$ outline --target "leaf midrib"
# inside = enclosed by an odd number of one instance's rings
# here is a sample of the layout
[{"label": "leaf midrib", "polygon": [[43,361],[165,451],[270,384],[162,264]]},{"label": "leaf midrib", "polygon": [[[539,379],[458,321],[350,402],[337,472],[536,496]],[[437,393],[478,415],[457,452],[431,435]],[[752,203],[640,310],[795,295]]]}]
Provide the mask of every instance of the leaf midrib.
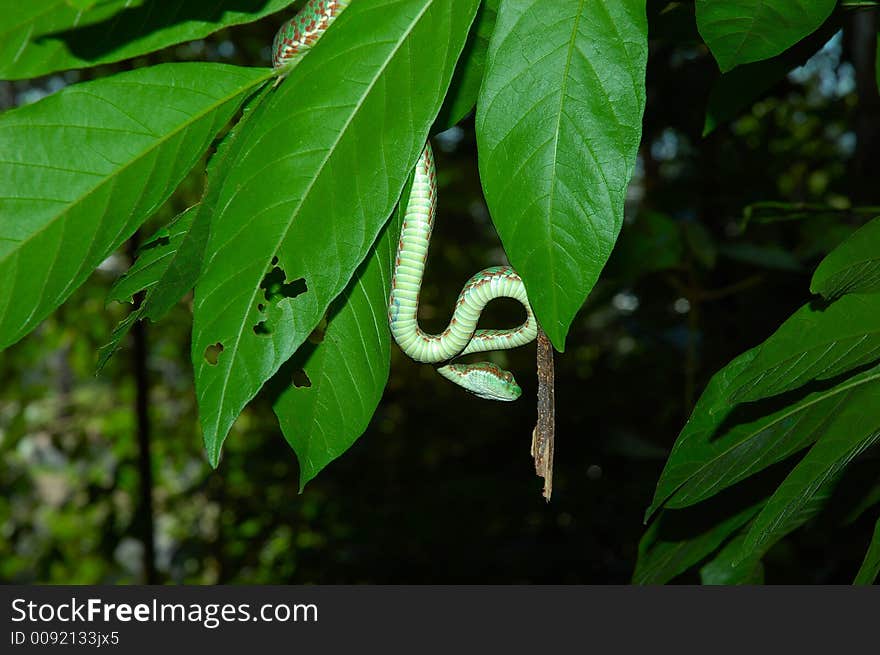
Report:
[{"label": "leaf midrib", "polygon": [[[567,90],[573,53],[576,49],[575,43],[577,38],[580,20],[583,13],[585,0],[580,0],[577,11],[574,18],[566,56],[566,61],[563,71],[562,83],[560,91],[560,100],[553,140],[553,163],[550,189],[548,194],[546,231],[548,243],[554,243],[553,234],[553,222],[552,218],[557,186],[558,150],[561,128],[561,121],[566,99]],[[560,288],[557,279],[556,266],[550,266],[548,272],[550,279],[551,287],[555,290]],[[554,307],[554,315],[558,315],[558,309],[559,303],[555,291],[552,295]]]}]

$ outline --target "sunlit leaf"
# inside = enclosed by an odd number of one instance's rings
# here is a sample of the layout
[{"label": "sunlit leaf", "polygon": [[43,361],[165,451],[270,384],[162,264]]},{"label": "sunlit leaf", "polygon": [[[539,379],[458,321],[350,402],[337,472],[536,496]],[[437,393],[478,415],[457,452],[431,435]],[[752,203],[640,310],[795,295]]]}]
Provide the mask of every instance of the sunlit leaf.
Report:
[{"label": "sunlit leaf", "polygon": [[268,86],[246,103],[242,117],[224,138],[208,164],[206,189],[200,202],[184,211],[169,224],[164,226],[144,243],[134,264],[114,285],[108,293],[108,301],[133,302],[135,295],[144,291],[144,296],[138,308],[115,328],[108,343],[99,349],[97,369],[100,370],[119,347],[122,340],[135,321],[147,318],[155,322],[163,318],[176,303],[194,287],[200,273],[212,215],[231,163],[247,140],[248,135],[256,123],[250,121],[255,115],[253,110],[258,107],[270,90]]},{"label": "sunlit leaf", "polygon": [[[234,163],[217,206],[223,209],[213,219],[202,276],[196,288],[192,353],[200,415],[209,459],[216,466],[224,438],[246,403],[295,351],[318,324],[331,301],[342,292],[391,213],[405,180],[414,166],[447,89],[477,7],[477,0],[387,0],[352,3],[270,98],[249,146]],[[222,352],[213,365],[204,355],[213,348]]]},{"label": "sunlit leaf", "polygon": [[[389,221],[367,259],[360,267],[346,289],[331,305],[328,324],[321,340],[316,343],[306,342],[276,377],[289,373],[293,379],[281,379],[286,386],[273,405],[284,435],[295,451],[300,465],[300,490],[328,464],[347,450],[366,428],[383,394],[390,367],[390,333],[387,315],[391,274],[403,213],[399,208],[394,220]],[[301,369],[305,377],[298,381],[294,376]]]},{"label": "sunlit leaf", "polygon": [[779,54],[817,29],[828,17],[835,8],[836,0],[696,0],[696,17],[699,30],[724,73],[739,65],[769,58]]},{"label": "sunlit leaf", "polygon": [[478,101],[476,123],[481,178],[490,212],[511,264],[522,276],[538,320],[556,348],[562,350],[571,321],[595,283],[613,247],[622,224],[625,192],[635,165],[645,100],[645,68],[647,56],[647,25],[644,0],[600,1],[562,0],[551,5],[538,0],[508,0],[501,5],[491,41],[485,76]]},{"label": "sunlit leaf", "polygon": [[148,240],[140,249],[136,260],[129,270],[115,283],[108,293],[108,300],[116,300],[122,302],[132,302],[135,295],[156,285],[163,277],[179,251],[182,243],[190,233],[198,205],[187,209],[176,217]]},{"label": "sunlit leaf", "polygon": [[268,71],[215,64],[168,64],[128,72],[67,88],[41,101],[0,115],[0,349],[20,339],[69,296],[90,273],[167,199],[237,109],[246,94],[270,75]]},{"label": "sunlit leaf", "polygon": [[436,121],[437,127],[442,130],[458,123],[474,109],[484,72],[489,40],[495,25],[500,0],[482,0],[467,41],[456,67],[448,93]]}]

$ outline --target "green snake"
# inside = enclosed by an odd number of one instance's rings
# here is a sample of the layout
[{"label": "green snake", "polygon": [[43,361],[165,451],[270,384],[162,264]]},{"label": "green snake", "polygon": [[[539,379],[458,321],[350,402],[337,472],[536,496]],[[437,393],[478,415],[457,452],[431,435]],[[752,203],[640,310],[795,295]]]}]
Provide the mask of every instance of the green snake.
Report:
[{"label": "green snake", "polygon": [[[436,368],[439,374],[481,398],[505,401],[516,400],[522,393],[512,374],[490,362],[450,363],[458,357],[474,353],[515,348],[529,343],[537,337],[537,322],[530,306],[522,279],[510,266],[490,267],[479,272],[466,283],[457,300],[450,323],[442,333],[435,335],[425,333],[418,325],[418,303],[437,202],[435,165],[430,143],[426,143],[416,165],[411,190],[406,201],[404,218],[392,276],[388,315],[391,334],[403,352],[415,361],[443,365]],[[348,6],[350,0],[309,0],[294,18],[282,25],[273,43],[273,66],[280,70],[290,67],[304,53],[309,50],[340,13]],[[502,297],[515,299],[525,307],[526,320],[513,329],[476,329],[482,311],[491,300]]]}]

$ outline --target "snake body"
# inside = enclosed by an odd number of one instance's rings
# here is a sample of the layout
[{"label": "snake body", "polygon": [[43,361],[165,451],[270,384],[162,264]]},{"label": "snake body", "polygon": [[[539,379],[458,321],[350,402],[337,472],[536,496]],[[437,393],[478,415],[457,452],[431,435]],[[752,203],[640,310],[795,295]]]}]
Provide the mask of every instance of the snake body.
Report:
[{"label": "snake body", "polygon": [[[507,401],[515,400],[522,393],[512,374],[489,362],[461,364],[449,362],[455,358],[473,353],[514,348],[530,343],[537,336],[537,323],[527,298],[525,287],[519,275],[509,266],[490,267],[479,272],[466,283],[459,296],[450,322],[442,333],[434,335],[426,333],[418,326],[418,303],[430,238],[433,230],[437,199],[435,165],[430,143],[426,143],[416,165],[411,189],[405,205],[404,219],[393,270],[388,313],[391,334],[405,354],[419,362],[436,364],[445,363],[436,370],[444,377],[482,398]],[[310,0],[294,18],[282,25],[273,43],[273,66],[280,70],[290,66],[313,45],[335,19],[349,5],[349,0]],[[477,323],[484,308],[492,299],[506,297],[520,301],[526,312],[526,320],[513,329],[477,329]]]},{"label": "snake body", "polygon": [[[389,321],[392,335],[404,353],[416,361],[428,363],[442,363],[472,353],[513,348],[530,343],[537,335],[537,323],[530,307],[522,280],[510,266],[497,266],[482,270],[467,282],[458,297],[450,323],[442,333],[435,335],[427,334],[419,327],[417,317],[419,296],[435,214],[437,197],[435,167],[430,145],[426,144],[417,163],[409,197],[407,201],[392,279],[389,306]],[[471,364],[447,364],[437,369],[440,374],[482,398],[501,400],[515,400],[521,392],[512,375],[488,361]],[[512,298],[520,302],[526,310],[526,321],[516,328],[504,330],[476,329],[482,311],[491,300],[501,297]]]}]

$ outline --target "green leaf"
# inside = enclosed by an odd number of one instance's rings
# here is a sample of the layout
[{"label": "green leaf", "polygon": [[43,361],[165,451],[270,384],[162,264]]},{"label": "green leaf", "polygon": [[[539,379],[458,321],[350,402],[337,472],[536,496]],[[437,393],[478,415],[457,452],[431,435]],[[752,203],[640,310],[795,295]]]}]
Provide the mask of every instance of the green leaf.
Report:
[{"label": "green leaf", "polygon": [[523,278],[538,320],[556,348],[562,351],[569,325],[595,283],[611,251],[621,227],[625,194],[637,156],[645,98],[645,69],[647,54],[647,25],[644,0],[559,0],[548,13],[548,3],[537,0],[504,0],[491,40],[484,81],[478,101],[476,124],[481,178],[490,212],[511,263]]},{"label": "green leaf", "polygon": [[269,77],[271,71],[214,64],[168,64],[124,73],[67,88],[37,103],[0,115],[0,305],[0,349],[23,337],[54,309],[169,196],[235,112],[248,91]]},{"label": "green leaf", "polygon": [[869,585],[874,584],[880,574],[880,518],[878,518],[869,547],[861,566],[854,580],[853,584],[860,585]]},{"label": "green leaf", "polygon": [[811,507],[822,496],[849,462],[880,439],[880,384],[875,383],[854,388],[847,402],[838,413],[829,418],[823,434],[777,489],[752,524],[741,551],[742,559],[766,549],[783,534],[791,530],[791,525],[805,512],[815,513]]},{"label": "green leaf", "polygon": [[768,60],[756,62],[739,67],[720,76],[714,83],[710,92],[702,136],[707,136],[719,126],[735,118],[743,111],[750,107],[760,98],[771,89],[794,67],[781,57],[776,57]]},{"label": "green leaf", "polygon": [[708,269],[713,269],[716,265],[718,253],[718,247],[711,234],[702,223],[695,221],[686,221],[682,223],[682,228],[685,239],[690,251],[703,266]]},{"label": "green leaf", "polygon": [[242,117],[224,138],[207,166],[208,181],[201,201],[183,212],[168,225],[161,228],[142,245],[137,259],[128,272],[117,281],[108,293],[108,301],[132,302],[137,293],[146,292],[139,307],[115,328],[108,343],[101,347],[96,368],[99,372],[115,352],[135,321],[145,318],[158,322],[187,293],[194,287],[200,273],[211,220],[217,200],[233,160],[247,142],[250,132],[259,119],[253,120],[259,114],[255,112],[272,88],[266,86],[245,104]]},{"label": "green leaf", "polygon": [[832,300],[849,293],[873,293],[880,292],[880,216],[863,226],[827,255],[818,266],[811,280],[810,289],[813,293],[820,294],[827,299]]},{"label": "green leaf", "polygon": [[674,508],[693,505],[770,466],[785,459],[814,442],[826,431],[828,422],[845,410],[853,395],[859,388],[880,386],[880,368],[866,371],[830,387],[817,390],[795,399],[786,397],[746,408],[736,408],[727,402],[732,381],[756,358],[757,349],[753,349],[736,358],[712,378],[677,440],[662,473],[651,505],[645,514],[647,519],[662,505]]},{"label": "green leaf", "polygon": [[105,0],[83,11],[66,0],[0,0],[0,13],[3,17],[3,25],[0,29],[0,79],[14,80],[41,76],[56,71],[74,68],[83,68],[130,58],[175,44],[202,38],[222,28],[257,20],[293,4],[294,0],[134,0]]},{"label": "green leaf", "polygon": [[780,55],[769,59],[740,66],[720,76],[714,83],[710,93],[702,136],[707,136],[719,126],[735,118],[751,106],[782,80],[789,71],[801,65],[824,45],[840,27],[838,20],[829,20],[814,34],[798,43]]},{"label": "green leaf", "polygon": [[645,533],[639,543],[636,567],[632,580],[633,584],[648,585],[664,584],[702,561],[716,550],[733,534],[749,522],[759,512],[764,500],[726,514],[719,521],[716,514],[709,512],[708,516],[713,520],[709,523],[693,517],[693,511],[662,512]]},{"label": "green leaf", "polygon": [[684,250],[682,236],[678,223],[667,215],[656,212],[642,212],[633,224],[624,226],[618,243],[609,261],[608,273],[619,277],[627,283],[631,283],[639,277],[654,272],[674,268],[681,263]]},{"label": "green leaf", "polygon": [[108,293],[107,299],[122,302],[133,302],[136,294],[152,288],[163,278],[178,252],[183,241],[189,234],[199,206],[195,205],[185,210],[155,234],[139,249],[136,261],[124,275],[118,279]]},{"label": "green leaf", "polygon": [[483,78],[489,41],[495,25],[500,0],[482,0],[463,51],[456,67],[449,90],[436,120],[436,125],[441,131],[458,123],[473,110]]},{"label": "green leaf", "polygon": [[698,29],[724,73],[739,65],[770,58],[779,54],[819,28],[834,9],[837,0],[696,0],[696,14]]},{"label": "green leaf", "polygon": [[276,376],[302,369],[309,386],[289,383],[292,376],[282,378],[287,385],[273,405],[284,435],[296,453],[300,466],[300,490],[328,464],[346,451],[365,430],[383,394],[390,367],[390,332],[387,317],[391,272],[404,212],[399,208],[394,219],[388,222],[371,253],[355,274],[345,291],[331,305],[329,321],[322,341],[315,344],[307,341]]},{"label": "green leaf", "polygon": [[[477,0],[389,0],[352,3],[270,98],[250,144],[233,165],[217,205],[221,210],[213,219],[203,273],[196,288],[192,353],[200,414],[209,460],[216,466],[224,438],[247,402],[295,351],[318,324],[331,301],[343,291],[388,218],[417,159],[447,89],[477,7]],[[205,353],[222,349],[215,364],[205,358]]]},{"label": "green leaf", "polygon": [[745,534],[738,534],[724,545],[714,558],[703,566],[700,570],[701,585],[745,585],[764,584],[764,568],[760,559],[751,559],[744,561],[737,561],[740,550],[745,539]]},{"label": "green leaf", "polygon": [[[152,289],[164,277],[180,249],[181,245],[190,234],[194,216],[198,213],[198,206],[193,206],[181,213],[170,223],[154,235],[141,248],[136,261],[125,275],[116,282],[109,292],[106,300],[117,300],[121,302],[134,302],[134,296],[143,291]],[[146,315],[150,294],[148,290],[143,302],[115,327],[107,344],[99,348],[96,370],[100,372],[118,348],[132,326]],[[207,237],[207,223],[204,230]]]},{"label": "green leaf", "polygon": [[774,246],[765,246],[744,242],[726,244],[719,249],[720,254],[730,259],[765,268],[785,271],[798,272],[802,271],[803,267],[796,257],[788,251],[780,247]]},{"label": "green leaf", "polygon": [[849,508],[843,520],[843,525],[849,525],[855,522],[867,511],[876,505],[880,504],[880,480],[877,480],[862,496],[858,501]]},{"label": "green leaf", "polygon": [[812,380],[826,380],[860,366],[872,363],[880,357],[880,295],[868,294],[846,295],[825,308],[814,303],[803,306],[788,319],[761,345],[757,356],[732,384],[731,400],[735,402],[753,401],[794,389]]}]

